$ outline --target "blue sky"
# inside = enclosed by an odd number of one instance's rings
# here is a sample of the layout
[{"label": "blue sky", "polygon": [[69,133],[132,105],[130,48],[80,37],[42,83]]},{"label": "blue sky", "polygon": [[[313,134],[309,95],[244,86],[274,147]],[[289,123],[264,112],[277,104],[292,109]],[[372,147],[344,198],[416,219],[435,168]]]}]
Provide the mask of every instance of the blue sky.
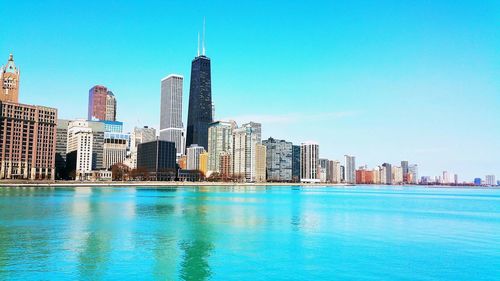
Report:
[{"label": "blue sky", "polygon": [[212,59],[212,86],[217,119],[236,119],[239,123],[252,120],[263,122],[263,135],[290,140],[297,143],[308,140],[319,141],[321,157],[341,160],[344,154],[357,155],[357,165],[375,166],[384,162],[397,163],[403,159],[420,165],[420,175],[439,175],[444,169],[459,174],[461,180],[470,180],[474,177],[500,173],[500,1],[72,1],[0,1],[4,15],[0,32],[0,58],[3,65],[11,52],[22,71],[20,102],[57,107],[61,118],[86,118],[88,89],[95,84],[106,85],[118,98],[118,117],[129,129],[136,125],[159,126],[160,79],[171,73],[184,74],[184,119],[186,119],[190,64],[196,53],[197,34],[206,16],[207,55]]}]

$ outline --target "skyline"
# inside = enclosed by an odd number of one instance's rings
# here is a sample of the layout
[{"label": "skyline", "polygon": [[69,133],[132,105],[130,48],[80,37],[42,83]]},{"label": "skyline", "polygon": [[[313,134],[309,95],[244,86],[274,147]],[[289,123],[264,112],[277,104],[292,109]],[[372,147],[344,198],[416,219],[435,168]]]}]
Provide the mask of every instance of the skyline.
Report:
[{"label": "skyline", "polygon": [[[341,160],[344,154],[354,155],[358,166],[366,164],[371,166],[408,160],[419,165],[421,175],[437,176],[444,170],[459,174],[461,181],[498,173],[500,169],[498,144],[500,119],[499,103],[498,61],[499,31],[487,22],[495,23],[500,5],[488,1],[476,7],[448,2],[427,7],[420,3],[414,3],[417,12],[424,8],[434,11],[428,18],[444,25],[411,24],[415,18],[404,21],[388,35],[381,28],[396,18],[408,16],[404,13],[387,14],[370,30],[367,26],[374,23],[370,17],[358,23],[350,22],[348,16],[336,20],[359,37],[338,31],[341,25],[334,25],[332,30],[323,28],[317,23],[334,21],[319,17],[301,27],[293,18],[300,5],[294,2],[291,14],[281,19],[293,27],[282,25],[281,33],[274,34],[275,28],[264,29],[264,25],[250,25],[252,15],[229,27],[209,9],[205,10],[207,21],[207,56],[212,59],[212,86],[217,120],[235,119],[239,124],[249,121],[263,122],[263,139],[270,136],[299,143],[313,138],[320,144],[320,157]],[[63,25],[54,30],[49,27],[53,23],[43,11],[36,18],[18,9],[26,3],[12,3],[14,21],[19,23],[19,30],[4,30],[10,40],[0,41],[0,50],[6,54],[12,53],[22,72],[20,102],[58,107],[60,118],[83,118],[86,114],[87,93],[93,85],[104,85],[114,92],[118,103],[117,120],[124,122],[128,131],[134,126],[149,125],[159,129],[160,79],[171,73],[178,73],[189,79],[189,61],[196,56],[196,34],[201,31],[202,16],[199,12],[185,11],[176,19],[193,26],[179,28],[170,41],[148,46],[120,46],[128,37],[143,36],[147,43],[155,43],[166,20],[157,22],[158,12],[146,5],[121,7],[106,4],[103,9],[118,8],[117,14],[106,18],[107,23],[98,30],[90,23],[70,39],[56,42],[54,35],[65,36],[74,30]],[[151,31],[144,35],[141,29],[127,32],[129,22],[116,17],[134,8],[146,9],[153,17],[140,28]],[[115,27],[118,34],[111,36],[119,42],[105,41],[104,47],[90,44],[87,50],[78,45],[93,35],[104,37],[112,33]],[[369,7],[357,11],[348,10],[349,4],[323,3],[338,12],[347,9],[354,18],[364,15]],[[297,47],[288,36],[293,31],[309,40]],[[184,91],[183,118],[186,127],[188,91]],[[62,15],[60,20],[74,25],[78,24],[79,11],[75,19]],[[460,27],[454,19],[464,13],[469,16]],[[248,46],[249,35],[260,38]],[[333,41],[330,53],[321,48]],[[44,25],[29,25],[42,17]],[[441,15],[437,10],[450,8],[450,13]],[[58,11],[50,2],[44,9]],[[303,92],[313,92],[314,98],[304,97]],[[393,2],[392,9],[407,8]],[[112,22],[125,25],[118,29]],[[351,39],[347,41],[334,41],[339,38]],[[478,24],[473,21],[474,17],[481,19]],[[68,91],[74,99],[66,99]],[[274,10],[266,7],[264,14]],[[242,29],[233,34],[230,29]],[[232,15],[228,20],[234,20],[238,16]],[[73,12],[81,7],[73,5]],[[412,38],[411,31],[419,31]],[[133,120],[141,117],[139,124]],[[140,100],[142,107],[135,106]],[[317,9],[321,15],[328,14]]]}]

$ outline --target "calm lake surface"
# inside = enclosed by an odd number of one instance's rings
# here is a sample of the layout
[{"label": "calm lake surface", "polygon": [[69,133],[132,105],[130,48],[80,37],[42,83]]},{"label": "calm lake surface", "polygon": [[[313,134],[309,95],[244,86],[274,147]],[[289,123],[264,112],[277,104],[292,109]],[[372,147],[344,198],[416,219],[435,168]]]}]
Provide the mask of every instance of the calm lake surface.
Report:
[{"label": "calm lake surface", "polygon": [[188,187],[155,189],[145,188],[76,188],[38,189],[0,188],[0,280],[500,280],[500,190],[403,187],[268,187]]}]

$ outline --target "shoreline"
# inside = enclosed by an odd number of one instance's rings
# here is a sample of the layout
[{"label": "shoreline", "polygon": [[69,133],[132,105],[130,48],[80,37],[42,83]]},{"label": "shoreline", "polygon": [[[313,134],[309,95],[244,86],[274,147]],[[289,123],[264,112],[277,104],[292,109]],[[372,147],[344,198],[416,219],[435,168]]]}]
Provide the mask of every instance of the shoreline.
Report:
[{"label": "shoreline", "polygon": [[222,182],[183,182],[161,181],[139,181],[135,182],[131,181],[99,182],[84,182],[66,181],[44,182],[17,182],[9,181],[4,183],[0,181],[0,188],[46,188],[89,187],[99,187],[103,188],[110,187],[132,188],[141,187],[170,188],[187,187],[226,187],[230,186],[243,187],[282,186],[301,187],[299,186],[310,187],[392,187],[397,188],[412,187],[431,188],[435,189],[440,188],[477,189],[500,189],[500,187],[490,186],[459,186],[437,185],[394,185],[372,184],[348,184],[342,183],[338,184],[326,183],[288,183],[284,182],[280,183],[273,182],[269,183],[244,183]]}]

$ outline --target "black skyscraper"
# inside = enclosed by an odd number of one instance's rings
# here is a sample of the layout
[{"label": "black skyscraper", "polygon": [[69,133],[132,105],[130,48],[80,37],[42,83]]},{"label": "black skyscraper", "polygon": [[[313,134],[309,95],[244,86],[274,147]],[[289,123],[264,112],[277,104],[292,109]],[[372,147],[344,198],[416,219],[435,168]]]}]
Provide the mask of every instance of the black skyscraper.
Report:
[{"label": "black skyscraper", "polygon": [[210,59],[204,55],[196,57],[192,62],[190,88],[187,129],[186,144],[186,148],[193,144],[197,144],[204,147],[206,150],[208,147],[208,125],[213,122],[212,117],[211,77]]}]

